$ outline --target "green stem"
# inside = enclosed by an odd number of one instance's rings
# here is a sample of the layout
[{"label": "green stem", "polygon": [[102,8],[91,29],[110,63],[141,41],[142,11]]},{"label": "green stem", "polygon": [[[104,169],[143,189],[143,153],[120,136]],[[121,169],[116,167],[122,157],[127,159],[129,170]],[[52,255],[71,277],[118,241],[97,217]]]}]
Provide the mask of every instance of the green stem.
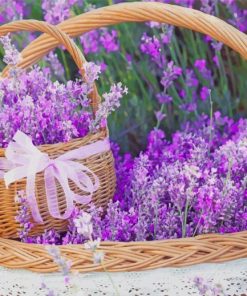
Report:
[{"label": "green stem", "polygon": [[[228,81],[225,69],[225,66],[222,57],[221,52],[217,52],[216,54],[219,60],[220,64],[220,71],[222,79],[222,85],[223,95],[226,96]],[[227,99],[229,114],[230,117],[233,117],[233,111],[231,105],[231,103],[229,99],[229,96],[227,96],[226,99]]]},{"label": "green stem", "polygon": [[64,52],[62,48],[60,51],[61,52],[61,56],[63,61],[64,66],[66,75],[66,79],[69,80],[70,78],[70,71],[66,57]]},{"label": "green stem", "polygon": [[193,238],[196,234],[197,230],[199,226],[200,221],[201,221],[202,216],[202,212],[201,214],[195,229],[193,233]]},{"label": "green stem", "polygon": [[[155,128],[158,129],[160,126],[162,120],[158,120],[157,118],[157,123]],[[159,112],[163,113],[165,106],[165,104],[162,104],[160,109]]]},{"label": "green stem", "polygon": [[213,103],[211,94],[211,90],[209,90],[210,106],[210,128],[209,126],[210,130],[209,145],[209,154],[210,152],[210,151],[212,143],[212,139],[213,123]]},{"label": "green stem", "polygon": [[[184,57],[179,46],[177,38],[174,34],[172,40],[172,43],[174,46],[175,51],[177,54],[179,58],[179,65],[182,65],[183,70],[186,69],[187,59],[185,58]],[[185,85],[186,87],[186,84]]]},{"label": "green stem", "polygon": [[155,207],[155,216],[154,231],[154,240],[156,240],[157,231],[158,221],[158,211],[159,203],[159,199],[158,199],[156,204]]},{"label": "green stem", "polygon": [[197,49],[196,44],[193,33],[192,31],[189,31],[187,32],[189,36],[188,40],[191,47],[192,47],[193,53],[194,58],[197,59],[201,56],[200,55]]},{"label": "green stem", "polygon": [[189,204],[189,200],[187,197],[186,202],[184,214],[182,226],[182,237],[184,238],[186,235],[186,230],[187,220],[188,212]]},{"label": "green stem", "polygon": [[230,158],[228,165],[228,170],[227,175],[225,181],[223,192],[223,196],[227,195],[226,194],[228,181],[229,182],[231,179],[231,175],[232,163],[232,159]]},{"label": "green stem", "polygon": [[115,291],[117,296],[120,296],[120,294],[117,287],[114,282],[110,274],[107,270],[104,264],[103,265],[103,261],[101,264],[104,270],[112,285]]},{"label": "green stem", "polygon": [[228,47],[226,47],[226,52],[227,58],[229,69],[230,76],[231,80],[231,83],[233,91],[233,98],[236,98],[237,96],[236,85],[237,85],[235,80],[233,67],[232,60],[230,56],[230,52]]}]

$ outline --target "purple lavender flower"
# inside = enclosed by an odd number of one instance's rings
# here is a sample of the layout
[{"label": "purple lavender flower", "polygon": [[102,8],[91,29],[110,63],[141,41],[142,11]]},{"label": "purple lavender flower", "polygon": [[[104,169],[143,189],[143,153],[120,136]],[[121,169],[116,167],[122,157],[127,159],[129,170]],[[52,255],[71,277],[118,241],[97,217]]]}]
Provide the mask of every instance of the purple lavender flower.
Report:
[{"label": "purple lavender flower", "polygon": [[0,42],[2,43],[5,53],[3,61],[7,64],[11,65],[12,66],[17,66],[17,65],[21,60],[21,56],[17,49],[16,48],[12,43],[11,45],[11,40],[9,36],[10,35],[7,35],[0,38]]},{"label": "purple lavender flower", "polygon": [[91,62],[89,62],[84,65],[85,69],[86,79],[90,86],[91,88],[93,83],[93,82],[97,80],[99,77],[100,72],[101,74],[101,66],[95,64]]},{"label": "purple lavender flower", "polygon": [[157,111],[156,113],[155,111],[155,115],[158,122],[160,122],[167,116],[165,114],[160,111]]},{"label": "purple lavender flower", "polygon": [[211,71],[207,68],[207,64],[206,60],[202,59],[198,59],[200,60],[196,60],[194,63],[195,68],[197,69],[199,73],[205,81],[208,81],[211,86],[213,86],[213,82],[212,75]]},{"label": "purple lavender flower", "polygon": [[95,30],[92,31],[87,33],[80,37],[80,40],[82,44],[85,54],[92,53],[96,53],[98,52],[100,47],[99,38],[99,32]]},{"label": "purple lavender flower", "polygon": [[[5,78],[0,81],[0,89],[4,94],[0,111],[0,125],[1,129],[0,138],[3,147],[5,148],[17,130],[21,130],[31,136],[35,145],[69,141],[70,139],[83,136],[88,133],[90,121],[92,120],[92,113],[90,109],[88,97],[90,89],[86,84],[79,81],[74,82],[70,81],[65,85],[60,83],[51,81],[48,70],[46,76],[40,68],[36,67],[29,72],[24,72],[20,73],[15,77]],[[8,124],[3,124],[8,121]]]},{"label": "purple lavender flower", "polygon": [[156,97],[161,104],[166,104],[172,102],[172,97],[167,94],[167,92],[169,88],[173,83],[182,73],[182,69],[176,65],[175,66],[173,61],[172,61],[168,63],[166,68],[163,72],[163,74],[160,82],[164,89],[161,93],[157,94]]},{"label": "purple lavender flower", "polygon": [[156,96],[157,99],[160,104],[167,104],[173,101],[173,98],[169,95],[168,95],[163,92],[162,93],[158,93]]},{"label": "purple lavender flower", "polygon": [[201,0],[201,7],[200,9],[204,12],[208,14],[215,14],[215,5],[216,7],[215,1],[211,0]]},{"label": "purple lavender flower", "polygon": [[70,11],[73,5],[74,5],[80,2],[77,0],[42,0],[42,8],[44,12],[44,19],[48,22],[55,25],[61,22],[70,17],[71,12]]},{"label": "purple lavender flower", "polygon": [[114,52],[119,50],[119,47],[118,34],[116,30],[110,30],[107,28],[100,28],[102,29],[92,31],[87,33],[80,37],[80,40],[82,44],[85,54],[92,53],[97,53],[104,49],[107,53]]},{"label": "purple lavender flower", "polygon": [[163,73],[163,77],[162,75],[161,83],[165,90],[166,90],[172,85],[173,81],[177,79],[182,73],[182,69],[180,67],[176,66],[175,66],[173,61],[172,61],[168,63],[167,66],[166,70]]},{"label": "purple lavender flower", "polygon": [[116,30],[112,30],[110,31],[106,29],[102,29],[101,32],[100,41],[102,45],[105,49],[107,53],[108,53],[120,50],[119,49],[118,36],[118,34]]},{"label": "purple lavender flower", "polygon": [[200,60],[196,60],[194,64],[194,66],[200,71],[198,72],[203,72],[206,68],[206,60],[202,59]]},{"label": "purple lavender flower", "polygon": [[106,120],[110,113],[116,110],[120,105],[120,100],[125,93],[126,95],[128,91],[127,87],[123,87],[121,82],[117,84],[114,84],[111,88],[109,93],[104,93],[102,96],[104,99],[96,113],[96,117],[95,118],[93,122],[92,120],[91,130],[99,129],[101,127],[105,127],[106,125]]},{"label": "purple lavender flower", "polygon": [[26,7],[27,5],[25,1],[19,0],[1,0],[0,3],[0,22],[1,24],[15,20],[22,19],[25,15],[26,17]]},{"label": "purple lavender flower", "polygon": [[74,219],[74,223],[77,230],[77,233],[82,235],[91,239],[92,237],[93,227],[91,221],[92,218],[91,215],[85,212],[81,212],[81,215],[78,217]]},{"label": "purple lavender flower", "polygon": [[225,0],[221,0],[221,2],[225,4],[228,9],[228,10],[232,16],[229,20],[230,23],[235,26],[240,30],[244,32],[246,32],[247,30],[247,10],[246,8],[242,8],[238,5],[237,1]]},{"label": "purple lavender flower", "polygon": [[193,281],[193,282],[195,286],[198,290],[201,296],[206,295],[219,296],[217,295],[223,296],[225,295],[222,285],[218,284],[214,284],[211,280],[206,280],[201,277],[195,277]]},{"label": "purple lavender flower", "polygon": [[16,198],[16,202],[19,204],[20,204],[17,216],[15,217],[16,221],[20,224],[20,229],[18,233],[19,237],[20,238],[22,242],[29,242],[29,234],[32,228],[33,228],[33,224],[31,222],[31,216],[28,202],[24,191],[19,191],[17,194]]},{"label": "purple lavender flower", "polygon": [[64,73],[65,74],[63,65],[61,64],[56,53],[52,52],[50,52],[46,58],[47,63],[48,62],[52,69],[56,77],[60,77],[58,78],[64,77]]},{"label": "purple lavender flower", "polygon": [[161,69],[165,63],[165,57],[162,53],[161,49],[162,47],[161,40],[160,40],[155,36],[151,36],[153,37],[148,36],[146,32],[145,32],[142,37],[141,40],[140,50],[151,58],[151,60],[155,62]]},{"label": "purple lavender flower", "polygon": [[166,45],[171,43],[172,38],[174,31],[174,27],[172,26],[166,26],[164,31],[165,32],[161,34],[161,36],[163,44],[165,44]]},{"label": "purple lavender flower", "polygon": [[207,100],[210,94],[210,89],[204,86],[203,86],[200,92],[200,97],[202,101],[203,101]]}]

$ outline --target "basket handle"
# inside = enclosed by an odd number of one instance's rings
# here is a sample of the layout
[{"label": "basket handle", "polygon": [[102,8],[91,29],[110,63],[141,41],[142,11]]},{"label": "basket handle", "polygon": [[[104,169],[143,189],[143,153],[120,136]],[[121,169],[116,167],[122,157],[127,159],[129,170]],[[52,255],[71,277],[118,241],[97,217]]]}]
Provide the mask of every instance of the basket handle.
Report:
[{"label": "basket handle", "polygon": [[[11,32],[22,31],[39,31],[47,34],[56,41],[57,44],[63,44],[68,51],[79,69],[81,75],[86,79],[85,74],[84,64],[87,62],[84,56],[81,51],[72,39],[65,33],[60,29],[58,27],[54,26],[42,21],[32,20],[23,20],[19,21],[16,21],[0,26],[0,36],[3,36]],[[95,83],[93,89],[90,95],[91,103],[94,114],[97,110],[100,100]],[[1,76],[5,77],[8,73],[8,71],[4,71]],[[29,64],[22,68],[27,68],[30,64]],[[44,55],[39,55],[40,57]]]},{"label": "basket handle", "polygon": [[[230,47],[240,54],[243,58],[247,59],[247,35],[241,32],[229,24],[218,18],[193,9],[181,7],[176,5],[172,5],[154,2],[135,2],[131,3],[122,3],[101,8],[85,13],[62,22],[57,27],[66,32],[69,36],[74,37],[78,36],[86,32],[105,26],[113,25],[124,22],[141,22],[154,21],[164,23],[189,29],[206,34]],[[23,57],[20,67],[25,67],[34,63],[42,56],[46,54],[52,49],[58,45],[58,41],[52,37],[45,34],[35,40],[26,47],[22,53]]]}]

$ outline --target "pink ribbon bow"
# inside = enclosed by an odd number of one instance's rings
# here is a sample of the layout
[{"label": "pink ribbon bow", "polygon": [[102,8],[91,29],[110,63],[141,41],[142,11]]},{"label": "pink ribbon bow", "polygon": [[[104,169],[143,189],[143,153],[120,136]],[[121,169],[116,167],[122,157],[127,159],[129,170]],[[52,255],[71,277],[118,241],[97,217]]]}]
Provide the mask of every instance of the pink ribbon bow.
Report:
[{"label": "pink ribbon bow", "polygon": [[[27,198],[34,220],[39,223],[44,223],[40,214],[35,194],[35,179],[37,173],[44,171],[45,190],[47,198],[48,209],[52,217],[59,219],[65,219],[69,218],[73,210],[74,201],[81,204],[85,204],[91,201],[92,195],[99,187],[99,179],[91,170],[84,165],[73,160],[80,160],[88,157],[92,155],[104,152],[110,150],[110,144],[108,139],[102,140],[79,148],[68,152],[55,159],[50,159],[48,154],[42,152],[34,146],[31,139],[21,131],[17,131],[13,139],[14,141],[10,142],[5,152],[5,158],[0,158],[0,178],[3,177],[7,188],[11,184],[26,177],[26,192]],[[67,207],[65,212],[61,215],[59,210],[56,183],[55,179],[59,182],[64,192]],[[73,181],[77,187],[88,195],[78,195],[71,190],[69,184],[69,180]]]}]

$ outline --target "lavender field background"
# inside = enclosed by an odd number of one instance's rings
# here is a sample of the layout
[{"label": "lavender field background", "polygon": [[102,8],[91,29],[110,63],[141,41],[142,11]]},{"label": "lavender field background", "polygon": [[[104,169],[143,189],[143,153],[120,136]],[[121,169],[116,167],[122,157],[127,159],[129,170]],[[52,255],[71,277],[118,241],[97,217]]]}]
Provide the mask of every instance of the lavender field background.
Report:
[{"label": "lavender field background", "polygon": [[[122,151],[131,151],[136,154],[145,147],[147,140],[147,134],[155,127],[162,127],[168,137],[185,122],[199,118],[200,114],[204,113],[209,115],[212,108],[224,115],[235,118],[246,116],[247,109],[246,90],[247,65],[238,54],[207,36],[163,24],[151,22],[143,24],[124,24],[87,33],[76,40],[88,59],[101,66],[102,74],[98,84],[100,93],[105,92],[113,81],[119,81],[128,86],[129,92],[122,100],[120,109],[109,117],[109,125],[112,139],[120,144]],[[34,18],[56,24],[70,17],[98,7],[125,1],[103,1],[61,0],[53,1],[49,0],[37,1],[0,1],[1,15],[0,20],[1,24],[14,20],[24,18]],[[219,17],[244,32],[247,30],[247,3],[243,0],[166,0],[158,2],[175,4],[194,8]],[[39,65],[52,69],[53,78],[63,82],[78,77],[78,73],[69,56],[64,50],[58,49],[41,61]],[[14,38],[19,50],[25,47],[36,35],[19,33]],[[1,70],[5,64],[0,62]]]}]

